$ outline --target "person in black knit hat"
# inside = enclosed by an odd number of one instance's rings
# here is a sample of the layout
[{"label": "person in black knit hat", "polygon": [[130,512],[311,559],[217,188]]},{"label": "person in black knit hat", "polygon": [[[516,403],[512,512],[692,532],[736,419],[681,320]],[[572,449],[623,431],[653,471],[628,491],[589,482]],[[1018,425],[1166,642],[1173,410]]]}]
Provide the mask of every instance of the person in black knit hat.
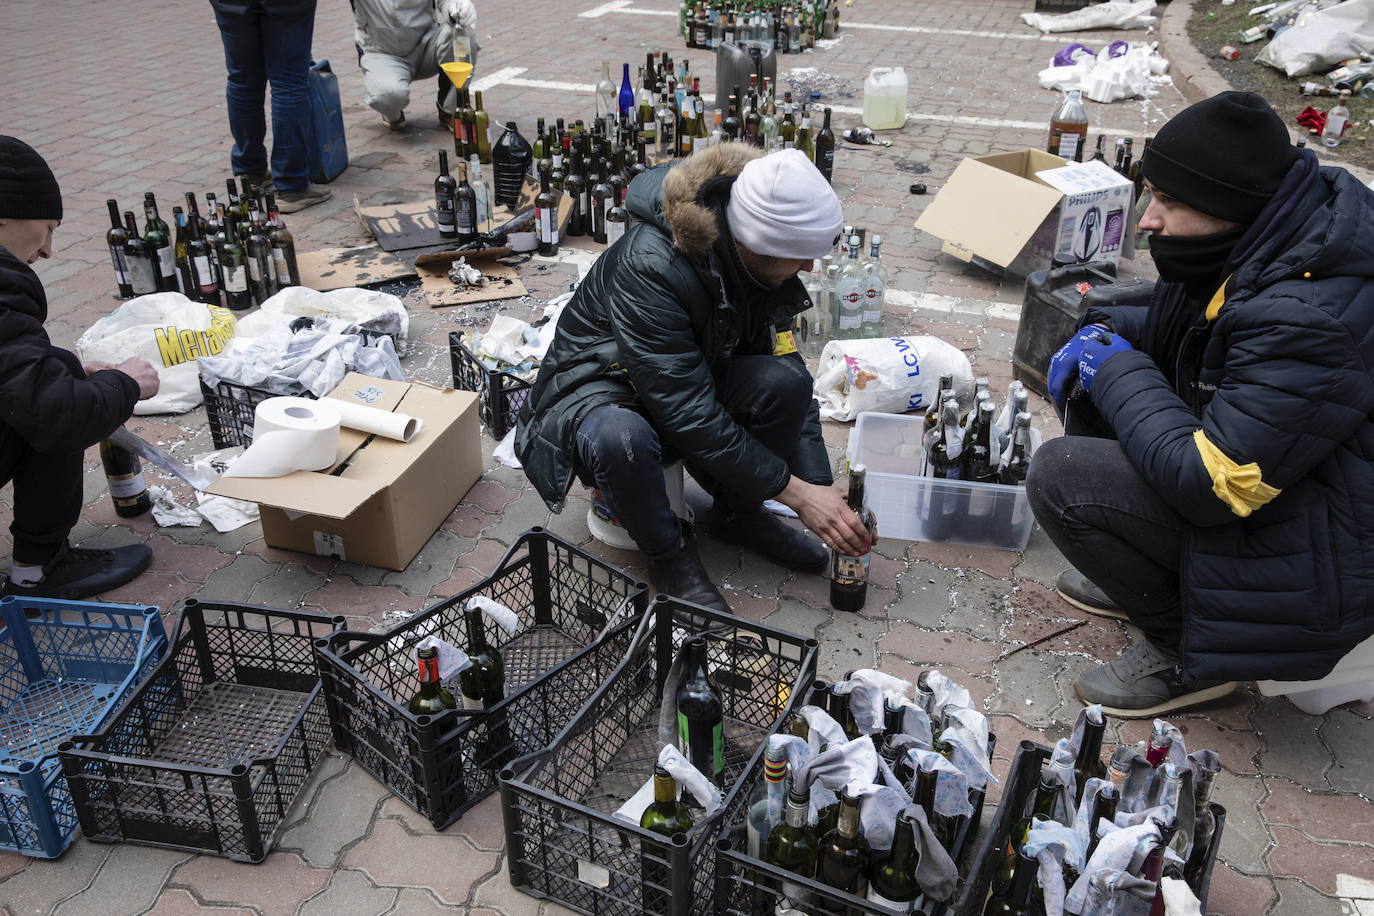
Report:
[{"label": "person in black knit hat", "polygon": [[63,206],[57,179],[41,155],[15,137],[0,136],[0,485],[13,480],[12,568],[0,594],[74,599],[99,594],[131,580],[149,566],[152,551],[142,544],[105,550],[70,547],[67,537],[80,515],[84,449],[100,442],[127,420],[137,401],[155,395],[159,387],[156,371],[143,359],[129,359],[117,366],[83,364],[72,352],[53,346],[43,328],[49,308],[41,281],[29,265],[52,255],[53,234],[63,219]]},{"label": "person in black knit hat", "polygon": [[1141,220],[1160,276],[1147,303],[1090,310],[1079,332],[1054,355],[1048,374],[1050,394],[1061,417],[1088,399],[1109,439],[1079,434],[1073,414],[1065,418],[1068,436],[1045,443],[1032,460],[1026,487],[1035,516],[1074,568],[1059,577],[1059,594],[1081,609],[1130,621],[1142,634],[1120,658],[1083,674],[1076,685],[1081,698],[1121,717],[1150,717],[1224,696],[1242,679],[1310,680],[1321,678],[1354,646],[1374,634],[1374,343],[1374,193],[1340,167],[1320,167],[1313,151],[1292,147],[1286,128],[1265,100],[1252,93],[1226,92],[1191,106],[1165,124],[1143,156],[1141,169],[1152,198]]}]

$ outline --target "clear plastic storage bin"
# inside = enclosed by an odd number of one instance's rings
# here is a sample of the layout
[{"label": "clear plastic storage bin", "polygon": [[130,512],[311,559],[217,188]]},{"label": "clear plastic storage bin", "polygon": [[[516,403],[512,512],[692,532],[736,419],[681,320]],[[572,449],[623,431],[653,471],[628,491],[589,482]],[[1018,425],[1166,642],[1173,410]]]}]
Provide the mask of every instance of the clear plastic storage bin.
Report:
[{"label": "clear plastic storage bin", "polygon": [[864,464],[867,469],[867,502],[877,517],[880,537],[919,541],[937,541],[1019,551],[1026,547],[1034,522],[1024,487],[931,478],[920,474],[925,461],[921,441],[924,428],[924,416],[865,412],[859,415],[850,443],[850,464]]}]

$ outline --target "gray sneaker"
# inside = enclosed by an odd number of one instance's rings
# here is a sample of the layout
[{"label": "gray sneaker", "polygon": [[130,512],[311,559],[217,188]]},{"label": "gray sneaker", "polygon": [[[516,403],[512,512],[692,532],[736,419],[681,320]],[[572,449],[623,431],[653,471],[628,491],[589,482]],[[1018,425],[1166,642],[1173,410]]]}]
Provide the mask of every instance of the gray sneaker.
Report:
[{"label": "gray sneaker", "polygon": [[1151,718],[1213,700],[1229,694],[1238,686],[1236,682],[1182,682],[1177,653],[1160,649],[1141,636],[1120,658],[1098,668],[1086,671],[1077,679],[1076,692],[1085,704],[1101,703],[1105,713],[1121,718]]},{"label": "gray sneaker", "polygon": [[1125,620],[1129,619],[1127,614],[1097,586],[1076,569],[1069,569],[1058,576],[1056,586],[1058,593],[1062,599],[1073,606],[1092,614],[1108,618]]},{"label": "gray sneaker", "polygon": [[314,205],[328,200],[333,196],[329,189],[313,184],[308,184],[307,189],[303,191],[281,191],[276,197],[281,213],[294,213]]}]

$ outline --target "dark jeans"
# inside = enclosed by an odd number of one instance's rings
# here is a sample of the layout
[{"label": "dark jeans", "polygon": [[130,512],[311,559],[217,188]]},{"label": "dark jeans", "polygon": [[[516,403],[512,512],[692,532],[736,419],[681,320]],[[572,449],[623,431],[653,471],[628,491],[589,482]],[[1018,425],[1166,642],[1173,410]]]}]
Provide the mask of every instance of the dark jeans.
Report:
[{"label": "dark jeans", "polygon": [[1137,471],[1116,440],[1078,436],[1067,436],[1045,442],[1033,457],[1026,482],[1028,497],[1035,517],[1067,559],[1123,609],[1138,628],[1160,649],[1177,650],[1183,623],[1179,583],[1184,521]]},{"label": "dark jeans", "polygon": [[[54,453],[38,453],[8,425],[0,424],[0,485],[14,481],[14,508],[11,529],[13,543],[12,560],[23,564],[40,565],[52,558],[77,522],[81,509],[84,452],[80,450]],[[68,363],[80,377],[85,377],[78,358],[68,351],[60,350],[53,353]]]},{"label": "dark jeans", "polygon": [[[605,405],[594,409],[580,422],[575,439],[578,474],[593,481],[611,510],[643,552],[653,559],[665,559],[677,553],[680,541],[679,527],[664,486],[663,468],[666,462],[658,431],[644,414],[628,407]],[[731,416],[757,441],[790,464],[814,468],[817,456],[804,453],[824,446],[800,438],[812,401],[812,379],[799,362],[772,356],[741,356],[732,360],[720,399]],[[760,509],[761,496],[733,492],[728,483],[704,479],[694,473],[700,483],[731,511],[744,512]]]},{"label": "dark jeans", "polygon": [[308,134],[310,115],[308,80],[314,24],[314,5],[307,15],[296,13],[286,18],[275,16],[268,9],[254,8],[240,14],[215,13],[223,43],[228,74],[226,95],[230,127],[235,143],[230,157],[234,174],[262,175],[268,172],[264,107],[267,83],[271,83],[273,141],[271,171],[278,191],[304,191],[308,185]]}]

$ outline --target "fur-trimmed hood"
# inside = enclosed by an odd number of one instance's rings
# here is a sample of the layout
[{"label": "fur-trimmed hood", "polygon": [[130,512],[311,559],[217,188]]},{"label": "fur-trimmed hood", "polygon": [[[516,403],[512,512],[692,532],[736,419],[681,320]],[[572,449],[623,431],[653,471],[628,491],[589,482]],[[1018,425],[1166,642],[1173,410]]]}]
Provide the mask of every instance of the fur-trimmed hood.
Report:
[{"label": "fur-trimmed hood", "polygon": [[703,254],[714,246],[719,236],[716,211],[701,198],[708,184],[717,179],[736,177],[748,162],[763,155],[758,149],[740,142],[725,142],[688,157],[669,169],[659,188],[658,209],[676,247],[690,256]]}]

